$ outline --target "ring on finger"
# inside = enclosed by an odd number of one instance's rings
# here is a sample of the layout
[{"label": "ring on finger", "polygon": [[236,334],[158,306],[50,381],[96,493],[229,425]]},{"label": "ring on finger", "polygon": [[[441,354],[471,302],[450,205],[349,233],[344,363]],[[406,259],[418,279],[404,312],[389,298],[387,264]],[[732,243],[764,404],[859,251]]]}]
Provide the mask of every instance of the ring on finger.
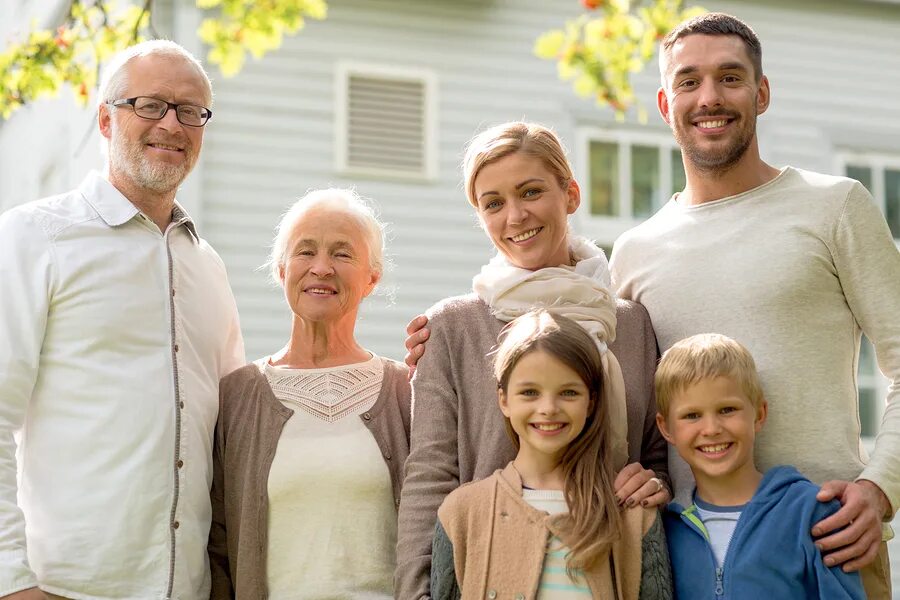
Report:
[{"label": "ring on finger", "polygon": [[654,493],[658,493],[664,489],[664,485],[661,480],[657,477],[653,477],[648,481],[655,482],[657,487]]}]

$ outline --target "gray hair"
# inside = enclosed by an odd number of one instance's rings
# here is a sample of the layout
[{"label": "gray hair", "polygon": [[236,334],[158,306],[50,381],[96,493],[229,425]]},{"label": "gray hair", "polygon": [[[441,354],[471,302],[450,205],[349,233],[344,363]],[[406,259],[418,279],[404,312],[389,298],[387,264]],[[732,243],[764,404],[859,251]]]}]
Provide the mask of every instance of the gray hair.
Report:
[{"label": "gray hair", "polygon": [[294,226],[305,213],[314,208],[323,207],[343,213],[360,224],[365,232],[365,239],[369,253],[371,270],[380,276],[384,270],[384,232],[385,226],[377,217],[374,208],[353,189],[330,188],[310,191],[292,205],[282,216],[275,230],[275,235],[268,262],[263,266],[269,268],[273,281],[280,285],[280,268],[284,266],[288,243]]},{"label": "gray hair", "polygon": [[127,64],[135,58],[147,56],[158,56],[177,57],[182,59],[194,66],[203,80],[205,88],[205,96],[203,100],[207,107],[211,107],[213,97],[211,83],[207,73],[198,59],[180,45],[173,41],[160,39],[145,41],[129,47],[115,54],[104,66],[99,90],[98,103],[103,104],[112,100],[119,99],[125,92],[128,85]]}]

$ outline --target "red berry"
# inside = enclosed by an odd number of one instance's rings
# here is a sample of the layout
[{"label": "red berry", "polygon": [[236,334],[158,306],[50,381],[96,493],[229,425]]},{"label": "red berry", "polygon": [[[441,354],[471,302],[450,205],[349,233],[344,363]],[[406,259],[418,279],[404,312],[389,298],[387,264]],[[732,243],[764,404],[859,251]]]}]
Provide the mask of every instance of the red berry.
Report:
[{"label": "red berry", "polygon": [[587,9],[592,10],[596,9],[600,5],[601,0],[581,0],[581,4]]}]

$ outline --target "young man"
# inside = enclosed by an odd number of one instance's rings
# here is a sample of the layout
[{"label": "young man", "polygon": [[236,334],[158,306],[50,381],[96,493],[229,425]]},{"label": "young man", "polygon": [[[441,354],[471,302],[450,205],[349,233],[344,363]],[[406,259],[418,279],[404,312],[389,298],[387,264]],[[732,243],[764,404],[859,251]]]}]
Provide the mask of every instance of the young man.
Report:
[{"label": "young man", "polygon": [[[621,297],[642,303],[649,312],[662,352],[682,338],[711,330],[726,334],[746,345],[755,356],[772,415],[756,446],[757,466],[764,470],[778,464],[792,464],[822,488],[819,500],[840,499],[842,510],[812,528],[828,565],[842,564],[845,571],[860,569],[870,598],[891,597],[887,547],[882,541],[882,522],[892,518],[900,500],[900,257],[886,223],[865,188],[856,181],[791,168],[775,169],[760,158],[755,120],[770,106],[770,85],[762,70],[760,41],[748,26],[732,16],[713,13],[682,23],[663,40],[659,59],[663,85],[658,94],[658,108],[682,149],[687,183],[657,214],[616,241],[611,262],[613,282]],[[881,367],[893,381],[880,433],[870,460],[860,446],[856,375],[861,330],[874,343]],[[691,475],[673,453],[669,453],[676,498],[684,502],[692,487]]]},{"label": "young man", "polygon": [[766,422],[767,404],[763,396],[753,358],[743,346],[728,337],[716,334],[700,334],[675,343],[663,356],[656,373],[657,423],[661,433],[690,467],[697,485],[687,504],[671,503],[663,515],[678,597],[699,600],[706,598],[816,598],[828,600],[865,598],[858,573],[846,573],[837,567],[827,568],[808,531],[817,522],[840,509],[839,502],[821,503],[815,498],[819,488],[788,466],[774,467],[763,474],[756,467],[753,456],[755,438]]},{"label": "young man", "polygon": [[212,98],[209,80],[197,60],[173,42],[153,41],[130,48],[112,60],[100,89],[98,129],[108,141],[107,173],[91,173],[76,191],[12,208],[0,217],[0,436],[0,598],[20,600],[55,598],[208,599],[209,573],[206,547],[210,521],[211,442],[217,414],[219,378],[245,362],[236,308],[221,260],[207,243],[199,238],[188,215],[175,201],[175,191],[197,161]]}]

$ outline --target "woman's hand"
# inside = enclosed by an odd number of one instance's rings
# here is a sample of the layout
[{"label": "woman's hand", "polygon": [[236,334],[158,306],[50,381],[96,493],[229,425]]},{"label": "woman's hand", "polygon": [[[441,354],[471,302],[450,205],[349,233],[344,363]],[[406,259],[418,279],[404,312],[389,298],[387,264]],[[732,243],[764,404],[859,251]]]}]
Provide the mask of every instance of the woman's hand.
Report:
[{"label": "woman's hand", "polygon": [[666,486],[655,474],[652,470],[644,469],[638,462],[627,465],[618,473],[614,482],[614,490],[620,504],[630,508],[640,503],[643,507],[653,507],[665,504],[671,499],[671,494]]},{"label": "woman's hand", "polygon": [[418,361],[424,353],[425,349],[425,344],[431,332],[426,327],[429,319],[424,315],[418,315],[409,322],[406,329],[408,337],[405,342],[407,353],[404,360],[409,368],[409,378],[411,379],[416,367]]}]

